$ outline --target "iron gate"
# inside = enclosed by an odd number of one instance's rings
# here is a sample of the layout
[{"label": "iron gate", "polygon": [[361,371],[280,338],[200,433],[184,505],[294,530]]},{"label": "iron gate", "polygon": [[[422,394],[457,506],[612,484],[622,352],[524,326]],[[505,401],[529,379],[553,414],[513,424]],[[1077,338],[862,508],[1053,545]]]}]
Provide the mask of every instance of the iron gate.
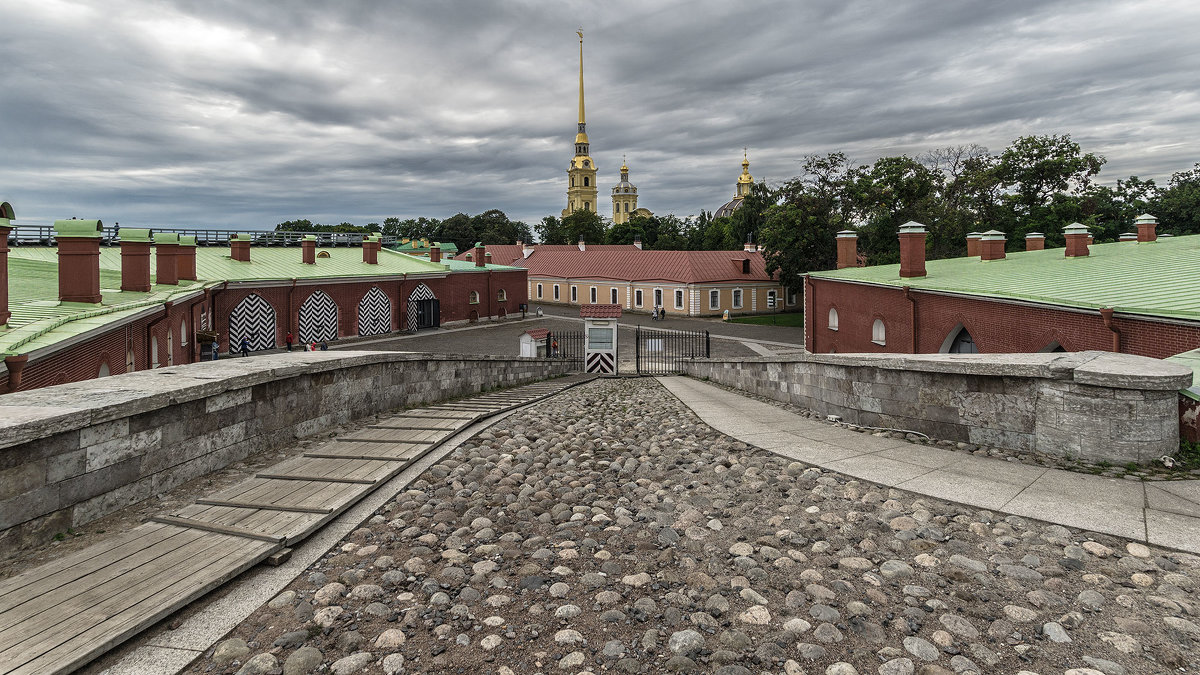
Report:
[{"label": "iron gate", "polygon": [[[584,333],[580,331],[568,331],[564,332],[550,332],[545,339],[545,353],[548,357],[568,360],[576,364],[578,370],[582,371],[585,357],[585,348]],[[557,343],[557,349],[553,346]]]},{"label": "iron gate", "polygon": [[708,331],[699,332],[670,330],[648,329],[637,326],[635,330],[635,349],[637,374],[662,375],[682,373],[682,360],[700,357],[707,358],[710,354],[710,336]]}]

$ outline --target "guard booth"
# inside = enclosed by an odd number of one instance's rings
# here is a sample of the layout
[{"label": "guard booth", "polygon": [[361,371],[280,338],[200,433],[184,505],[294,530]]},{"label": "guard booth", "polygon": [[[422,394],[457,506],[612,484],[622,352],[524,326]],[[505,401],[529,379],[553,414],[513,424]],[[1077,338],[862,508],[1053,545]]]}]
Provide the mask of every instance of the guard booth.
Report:
[{"label": "guard booth", "polygon": [[538,328],[525,331],[520,338],[520,356],[525,358],[536,357],[544,357],[548,356],[548,350],[550,331],[544,328]]},{"label": "guard booth", "polygon": [[599,304],[597,305],[586,305],[581,308],[580,315],[585,321],[585,372],[601,374],[617,374],[617,338],[618,320],[622,313],[621,306],[616,304]]}]

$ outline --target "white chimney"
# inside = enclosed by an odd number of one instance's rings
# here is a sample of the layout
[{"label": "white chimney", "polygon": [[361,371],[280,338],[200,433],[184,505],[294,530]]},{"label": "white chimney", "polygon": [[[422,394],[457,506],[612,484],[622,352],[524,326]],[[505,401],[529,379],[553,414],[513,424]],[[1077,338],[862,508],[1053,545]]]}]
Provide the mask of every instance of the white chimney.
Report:
[{"label": "white chimney", "polygon": [[639,238],[634,238],[636,239],[633,241],[633,245],[637,248],[642,250],[643,245],[641,239]]},{"label": "white chimney", "polygon": [[522,254],[523,258],[528,258],[534,251],[534,245],[530,243],[525,243],[522,247]]},{"label": "white chimney", "polygon": [[578,242],[578,247],[580,251],[586,251],[586,245],[584,239],[581,237]]}]

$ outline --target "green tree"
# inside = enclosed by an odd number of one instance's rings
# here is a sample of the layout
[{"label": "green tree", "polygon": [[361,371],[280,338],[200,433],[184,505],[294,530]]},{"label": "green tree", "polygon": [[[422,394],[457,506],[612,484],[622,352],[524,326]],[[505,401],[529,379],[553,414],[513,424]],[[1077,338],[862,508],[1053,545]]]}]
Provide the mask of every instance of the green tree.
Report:
[{"label": "green tree", "polygon": [[1159,218],[1161,231],[1179,235],[1200,233],[1200,162],[1191,169],[1174,173],[1170,179],[1166,188],[1162,190],[1154,204],[1150,205],[1149,212]]},{"label": "green tree", "polygon": [[546,243],[558,243],[571,244],[576,243],[580,240],[593,243],[603,243],[606,239],[605,234],[606,230],[604,221],[600,215],[594,211],[580,209],[561,219],[561,236],[563,241]]},{"label": "green tree", "polygon": [[470,217],[462,212],[440,222],[431,239],[441,242],[453,242],[460,252],[469,249],[479,240]]},{"label": "green tree", "polygon": [[552,216],[545,216],[542,221],[534,226],[537,236],[538,242],[546,244],[562,244],[566,243],[566,236],[563,230],[562,222],[559,218]]}]

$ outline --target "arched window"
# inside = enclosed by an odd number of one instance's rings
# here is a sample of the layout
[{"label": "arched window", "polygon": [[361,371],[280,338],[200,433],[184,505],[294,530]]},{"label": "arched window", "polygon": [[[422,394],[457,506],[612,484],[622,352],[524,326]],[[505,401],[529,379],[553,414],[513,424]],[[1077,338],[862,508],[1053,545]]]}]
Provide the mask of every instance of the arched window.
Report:
[{"label": "arched window", "polygon": [[505,302],[507,299],[506,291],[503,289],[499,289],[497,292],[497,302]]},{"label": "arched window", "polygon": [[179,328],[180,338],[180,348],[186,347],[188,343],[187,334],[186,324],[186,320],[181,320],[180,329]]},{"label": "arched window", "polygon": [[978,353],[978,348],[972,336],[965,327],[961,327],[958,331],[951,342],[947,353]]},{"label": "arched window", "polygon": [[590,181],[589,177],[585,176],[583,178],[583,186],[585,186],[586,187],[590,185]]},{"label": "arched window", "polygon": [[469,295],[469,304],[479,304],[479,293],[476,291],[471,291]]},{"label": "arched window", "polygon": [[585,211],[589,211],[590,209],[590,202],[588,201],[584,201],[583,204],[583,210]]},{"label": "arched window", "polygon": [[610,289],[611,304],[618,304],[618,290],[615,288]]},{"label": "arched window", "polygon": [[839,322],[837,310],[831,307],[829,310],[827,323],[829,330],[835,331],[839,330]]},{"label": "arched window", "polygon": [[625,201],[624,206],[624,210],[627,214],[630,210],[630,203]]},{"label": "arched window", "polygon": [[107,361],[103,361],[99,368],[97,377],[105,377],[111,374],[109,365]]},{"label": "arched window", "polygon": [[886,345],[886,329],[882,319],[876,319],[872,326],[872,342],[879,345]]},{"label": "arched window", "polygon": [[543,285],[539,282],[536,286],[536,297],[540,299],[543,297]]}]

